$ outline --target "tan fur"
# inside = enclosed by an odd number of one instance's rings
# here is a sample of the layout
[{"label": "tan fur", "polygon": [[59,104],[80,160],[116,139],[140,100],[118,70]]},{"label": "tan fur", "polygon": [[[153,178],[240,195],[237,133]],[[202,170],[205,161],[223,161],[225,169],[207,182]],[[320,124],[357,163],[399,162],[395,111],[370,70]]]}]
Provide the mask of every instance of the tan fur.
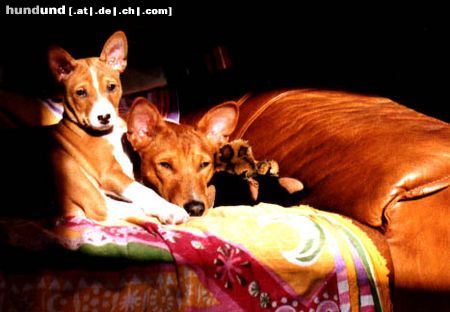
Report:
[{"label": "tan fur", "polygon": [[[118,107],[122,91],[119,74],[124,71],[127,63],[127,41],[124,32],[116,32],[107,41],[99,58],[89,58],[76,60],[67,52],[61,48],[52,48],[49,52],[49,64],[55,78],[65,86],[65,100],[64,115],[62,121],[52,129],[51,134],[57,144],[52,152],[56,183],[59,188],[58,193],[59,206],[63,210],[62,214],[67,216],[84,215],[98,221],[113,222],[119,220],[142,223],[151,216],[156,216],[162,223],[179,223],[187,220],[187,214],[183,209],[165,201],[151,190],[137,183],[125,169],[131,167],[130,160],[125,157],[120,136],[126,134],[118,115]],[[128,200],[132,203],[110,199],[110,194],[115,198]]]},{"label": "tan fur", "polygon": [[[216,147],[197,131],[187,126],[170,124],[168,122],[152,139],[156,142],[148,145],[140,151],[141,156],[145,161],[142,162],[141,171],[143,175],[144,182],[153,186],[158,192],[162,196],[171,202],[183,207],[188,201],[193,200],[204,202],[208,206],[210,205],[205,192],[208,182],[211,178],[214,172],[212,155],[213,155]],[[170,169],[160,165],[165,162],[171,165]]]},{"label": "tan fur", "polygon": [[180,125],[164,121],[154,105],[143,98],[139,98],[133,104],[128,119],[128,138],[141,158],[141,171],[143,182],[152,187],[162,196],[171,202],[183,207],[193,201],[203,203],[205,211],[213,205],[214,190],[207,186],[214,173],[214,154],[218,148],[234,130],[238,117],[238,107],[232,103],[220,105],[208,111],[198,123],[196,128],[186,125]]},{"label": "tan fur", "polygon": [[63,213],[66,215],[76,215],[83,214],[95,220],[101,220],[107,217],[107,208],[105,204],[104,196],[98,194],[100,189],[120,197],[126,187],[133,182],[133,179],[125,174],[119,164],[114,157],[112,151],[112,147],[106,139],[99,137],[91,136],[81,129],[75,124],[63,118],[63,121],[56,126],[52,134],[55,140],[58,144],[58,148],[54,150],[52,157],[53,163],[56,164],[55,171],[57,180],[60,187],[61,201],[60,206],[64,209]]},{"label": "tan fur", "polygon": [[[90,135],[90,125],[87,117],[99,96],[94,88],[94,81],[89,69],[94,69],[97,75],[100,92],[114,107],[117,112],[120,98],[122,93],[120,79],[120,72],[111,68],[106,62],[96,58],[89,58],[76,60],[67,52],[61,48],[56,47],[49,50],[49,61],[50,67],[56,79],[64,85],[65,96],[64,119],[52,129],[52,135],[58,146],[53,150],[52,159],[55,166],[55,177],[59,188],[59,205],[63,210],[63,215],[78,215],[83,214],[95,220],[104,220],[107,216],[107,210],[105,199],[100,190],[120,196],[128,184],[132,183],[133,179],[125,174],[113,156],[112,147],[103,135]],[[107,85],[112,83],[117,86],[113,92],[107,91]],[[118,40],[122,39],[123,33],[117,33],[110,37]],[[77,91],[82,89],[86,91],[86,96],[77,96]],[[110,39],[105,45],[103,51],[107,50]]]}]

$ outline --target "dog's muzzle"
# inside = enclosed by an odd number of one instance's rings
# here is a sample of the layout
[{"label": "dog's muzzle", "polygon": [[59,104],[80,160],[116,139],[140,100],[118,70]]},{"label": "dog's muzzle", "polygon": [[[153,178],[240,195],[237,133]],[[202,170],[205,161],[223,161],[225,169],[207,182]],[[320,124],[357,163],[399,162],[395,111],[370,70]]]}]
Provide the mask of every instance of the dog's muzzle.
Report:
[{"label": "dog's muzzle", "polygon": [[205,209],[205,205],[201,202],[193,200],[194,201],[190,201],[185,204],[184,203],[184,208],[188,213],[191,216],[200,216],[204,213]]}]

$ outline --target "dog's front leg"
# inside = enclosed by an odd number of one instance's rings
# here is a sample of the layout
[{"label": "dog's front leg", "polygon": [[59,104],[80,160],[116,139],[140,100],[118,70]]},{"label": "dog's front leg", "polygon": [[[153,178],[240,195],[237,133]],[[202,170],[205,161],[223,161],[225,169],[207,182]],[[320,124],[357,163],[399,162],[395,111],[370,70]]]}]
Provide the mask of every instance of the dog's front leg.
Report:
[{"label": "dog's front leg", "polygon": [[[182,208],[169,202],[164,199],[151,189],[133,180],[122,171],[118,163],[114,162],[111,166],[108,167],[107,174],[100,175],[99,177],[101,188],[108,193],[114,194],[129,200],[138,207],[147,215],[157,217],[161,223],[170,224],[178,224],[187,221],[189,217],[186,211]],[[132,212],[130,212],[130,217],[132,217]]]},{"label": "dog's front leg", "polygon": [[169,202],[162,198],[154,191],[137,182],[134,181],[128,185],[122,194],[125,197],[129,199],[143,210],[145,214],[157,217],[162,223],[171,224],[177,224],[186,222],[189,217],[188,213],[184,209]]}]

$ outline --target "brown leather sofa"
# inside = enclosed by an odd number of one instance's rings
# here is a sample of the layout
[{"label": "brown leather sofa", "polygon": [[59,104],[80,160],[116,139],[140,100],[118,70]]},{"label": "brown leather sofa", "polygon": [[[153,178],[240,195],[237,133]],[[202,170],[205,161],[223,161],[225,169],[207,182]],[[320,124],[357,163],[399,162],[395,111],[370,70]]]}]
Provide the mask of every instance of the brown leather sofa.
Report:
[{"label": "brown leather sofa", "polygon": [[394,311],[450,311],[450,187],[450,124],[421,114],[385,98],[366,96],[342,92],[310,90],[289,90],[247,95],[238,100],[240,107],[240,121],[234,137],[248,139],[258,159],[270,158],[279,161],[282,175],[296,177],[307,186],[303,202],[314,207],[343,214],[379,231],[384,237],[389,247],[394,268],[394,288],[392,292]]},{"label": "brown leather sofa", "polygon": [[[302,203],[321,209],[343,214],[369,227],[369,235],[379,241],[376,246],[389,251],[380,250],[393,263],[393,279],[392,295],[394,311],[450,311],[450,170],[450,125],[446,123],[421,114],[384,98],[333,91],[305,90],[286,90],[247,95],[237,100],[240,107],[240,121],[232,138],[246,138],[250,143],[257,159],[274,159],[279,162],[282,176],[296,177],[304,183],[305,187]],[[183,116],[193,122],[196,117]]]}]

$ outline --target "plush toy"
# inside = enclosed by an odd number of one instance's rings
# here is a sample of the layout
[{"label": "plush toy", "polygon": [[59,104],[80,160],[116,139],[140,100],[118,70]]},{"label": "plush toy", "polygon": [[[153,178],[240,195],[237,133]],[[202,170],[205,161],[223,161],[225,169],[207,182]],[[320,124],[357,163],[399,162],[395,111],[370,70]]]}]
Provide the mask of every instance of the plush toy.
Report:
[{"label": "plush toy", "polygon": [[215,206],[249,204],[255,204],[259,202],[264,202],[273,203],[285,206],[297,204],[299,200],[299,193],[303,188],[303,184],[297,179],[285,177],[279,177],[279,164],[274,160],[267,160],[259,161],[254,158],[251,146],[245,140],[234,140],[223,145],[215,155],[215,174],[210,183],[216,187]]}]

